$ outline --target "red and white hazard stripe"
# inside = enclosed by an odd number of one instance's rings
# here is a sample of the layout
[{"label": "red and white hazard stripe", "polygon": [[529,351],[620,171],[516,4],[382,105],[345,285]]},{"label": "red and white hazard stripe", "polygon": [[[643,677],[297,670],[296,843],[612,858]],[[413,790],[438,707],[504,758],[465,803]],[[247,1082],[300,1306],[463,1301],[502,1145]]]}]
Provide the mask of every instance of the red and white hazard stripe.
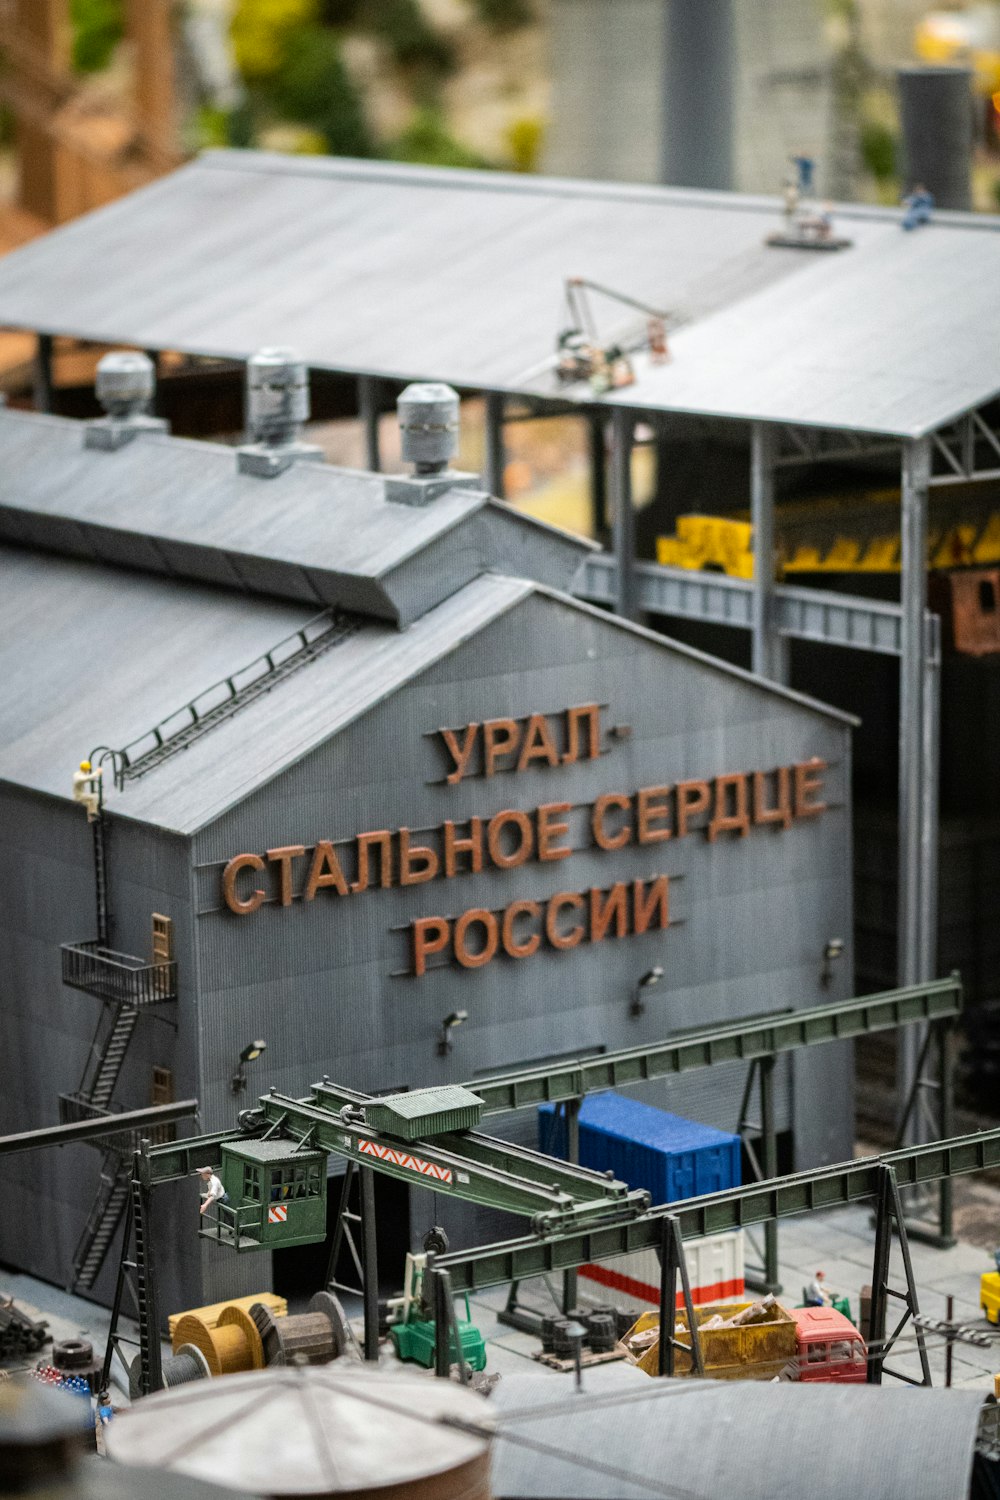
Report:
[{"label": "red and white hazard stripe", "polygon": [[359,1139],[358,1144],[361,1152],[438,1181],[449,1184],[453,1183],[453,1172],[449,1169],[424,1160],[414,1155],[365,1139]]},{"label": "red and white hazard stripe", "polygon": [[268,1223],[283,1223],[287,1221],[287,1207],[280,1205],[271,1205],[268,1210]]}]

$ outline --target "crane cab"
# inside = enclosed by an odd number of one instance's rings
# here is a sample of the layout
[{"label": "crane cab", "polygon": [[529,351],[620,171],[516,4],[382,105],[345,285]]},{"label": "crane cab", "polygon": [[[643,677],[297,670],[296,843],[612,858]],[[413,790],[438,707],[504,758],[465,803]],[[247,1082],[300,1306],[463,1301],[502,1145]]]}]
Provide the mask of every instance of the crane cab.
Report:
[{"label": "crane cab", "polygon": [[288,1140],[248,1140],[223,1143],[220,1147],[221,1161],[218,1173],[230,1202],[217,1204],[203,1217],[200,1235],[241,1252],[289,1247],[323,1241],[326,1237],[327,1153],[318,1149],[296,1149]]}]

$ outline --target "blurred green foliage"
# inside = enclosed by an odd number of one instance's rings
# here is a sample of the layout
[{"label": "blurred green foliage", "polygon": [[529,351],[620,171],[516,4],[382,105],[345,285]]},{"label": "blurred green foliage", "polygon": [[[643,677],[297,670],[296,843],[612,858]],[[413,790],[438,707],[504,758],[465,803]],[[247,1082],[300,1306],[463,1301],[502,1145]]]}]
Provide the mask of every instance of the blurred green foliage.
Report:
[{"label": "blurred green foliage", "polygon": [[384,41],[398,66],[443,77],[454,69],[456,60],[451,41],[430,23],[418,0],[368,0],[358,17],[373,33]]},{"label": "blurred green foliage", "polygon": [[269,96],[281,117],[309,127],[325,140],[327,151],[337,155],[368,156],[372,154],[373,144],[366,122],[360,96],[342,60],[340,40],[334,31],[318,26],[297,28],[287,36],[283,50],[282,64],[269,89]]},{"label": "blurred green foliage", "polygon": [[529,0],[470,0],[479,20],[491,29],[497,32],[511,31],[527,25],[535,19],[533,8]]},{"label": "blurred green foliage", "polygon": [[884,183],[894,178],[897,174],[898,141],[893,131],[883,124],[875,121],[867,121],[861,125],[861,156],[865,169],[878,183]]},{"label": "blurred green foliage", "polygon": [[319,0],[238,0],[231,23],[230,32],[236,64],[244,80],[250,84],[267,82],[276,77],[283,65],[287,40],[298,29],[316,24],[319,16]]},{"label": "blurred green foliage", "polygon": [[105,68],[110,61],[115,48],[124,35],[125,20],[123,0],[71,0],[69,10],[71,29],[71,60],[74,70],[83,73],[97,72]]},{"label": "blurred green foliage", "polygon": [[458,141],[448,130],[440,111],[426,105],[417,110],[405,131],[388,147],[386,154],[390,159],[410,163],[466,168],[490,168],[493,164]]}]

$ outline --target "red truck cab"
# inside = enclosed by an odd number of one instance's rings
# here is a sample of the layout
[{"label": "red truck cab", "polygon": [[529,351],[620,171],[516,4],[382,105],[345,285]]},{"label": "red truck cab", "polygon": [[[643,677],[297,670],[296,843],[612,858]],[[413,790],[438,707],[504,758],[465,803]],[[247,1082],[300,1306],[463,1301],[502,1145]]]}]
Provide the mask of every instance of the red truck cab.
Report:
[{"label": "red truck cab", "polygon": [[831,1307],[809,1307],[790,1310],[797,1324],[797,1357],[799,1370],[798,1379],[803,1382],[865,1383],[867,1375],[867,1348],[861,1336],[850,1320]]}]

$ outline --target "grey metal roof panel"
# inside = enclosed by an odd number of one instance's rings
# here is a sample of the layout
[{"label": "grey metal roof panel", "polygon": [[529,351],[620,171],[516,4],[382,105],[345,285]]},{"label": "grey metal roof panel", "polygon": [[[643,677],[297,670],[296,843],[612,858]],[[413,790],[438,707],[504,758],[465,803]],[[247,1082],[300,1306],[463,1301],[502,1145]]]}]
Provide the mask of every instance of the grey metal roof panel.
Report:
[{"label": "grey metal roof panel", "polygon": [[[274,689],[273,693],[257,700],[145,776],[127,783],[124,791],[107,797],[109,808],[124,815],[189,833],[203,828],[387,697],[477,633],[533,591],[528,581],[484,574],[400,631],[373,620]],[[235,666],[248,659],[244,652]]]},{"label": "grey metal roof panel", "polygon": [[4,546],[0,550],[0,683],[0,778],[56,796],[68,796],[76,764],[102,742],[116,747],[142,732],[219,679],[248,662],[306,623],[314,611],[192,584]]},{"label": "grey metal roof panel", "polygon": [[[0,779],[52,795],[69,798],[75,765],[99,744],[116,748],[140,736],[212,684],[239,669],[307,623],[315,611],[189,583],[0,546],[0,683]],[[531,582],[485,574],[403,631],[373,620],[290,678],[121,791],[106,787],[106,803],[115,812],[182,833],[200,828],[481,629],[533,589]]]},{"label": "grey metal roof panel", "polygon": [[876,1494],[880,1500],[931,1500],[968,1494],[982,1391],[740,1381],[646,1381],[645,1390],[626,1380],[616,1392],[608,1380],[597,1392],[574,1392],[544,1377],[514,1375],[501,1382],[491,1399],[497,1426],[492,1448],[492,1491],[498,1500],[633,1500],[655,1494],[686,1500],[738,1495],[744,1500],[836,1500]]},{"label": "grey metal roof panel", "polygon": [[[136,739],[224,677],[237,672],[307,623],[313,611],[194,583],[0,546],[0,682],[0,779],[68,799],[75,765],[99,744],[118,748]],[[752,681],[763,693],[784,697],[809,711],[846,716],[525,579],[483,574],[400,631],[380,621],[367,621],[300,670],[119,791],[108,785],[105,799],[112,812],[181,833],[192,833],[209,824],[535,592],[572,611],[589,613],[610,628],[641,635],[660,649],[689,657],[716,673]]]},{"label": "grey metal roof panel", "polygon": [[[551,360],[566,275],[583,275],[674,311],[682,323],[670,340],[674,359],[613,399],[639,407],[913,435],[936,427],[1000,390],[995,361],[1000,305],[994,294],[1000,262],[1000,220],[942,213],[933,225],[907,235],[894,211],[845,206],[835,212],[853,248],[823,255],[764,246],[780,217],[777,201],[672,189],[596,184],[240,152],[211,152],[164,179],[18,250],[0,261],[0,323],[240,358],[275,340],[296,345],[312,366],[409,378],[426,375],[473,387],[519,390],[551,388],[536,372]],[[597,301],[598,316],[612,333],[622,311]]]},{"label": "grey metal roof panel", "polygon": [[232,448],[155,434],[141,436],[115,452],[84,448],[83,423],[2,409],[0,421],[0,537],[112,563],[185,576],[310,604],[336,606],[404,624],[485,569],[523,567],[530,575],[561,584],[569,582],[589,544],[538,524],[490,500],[480,489],[455,486],[424,507],[387,501],[383,477],[310,462],[298,463],[273,480],[239,473]]}]

